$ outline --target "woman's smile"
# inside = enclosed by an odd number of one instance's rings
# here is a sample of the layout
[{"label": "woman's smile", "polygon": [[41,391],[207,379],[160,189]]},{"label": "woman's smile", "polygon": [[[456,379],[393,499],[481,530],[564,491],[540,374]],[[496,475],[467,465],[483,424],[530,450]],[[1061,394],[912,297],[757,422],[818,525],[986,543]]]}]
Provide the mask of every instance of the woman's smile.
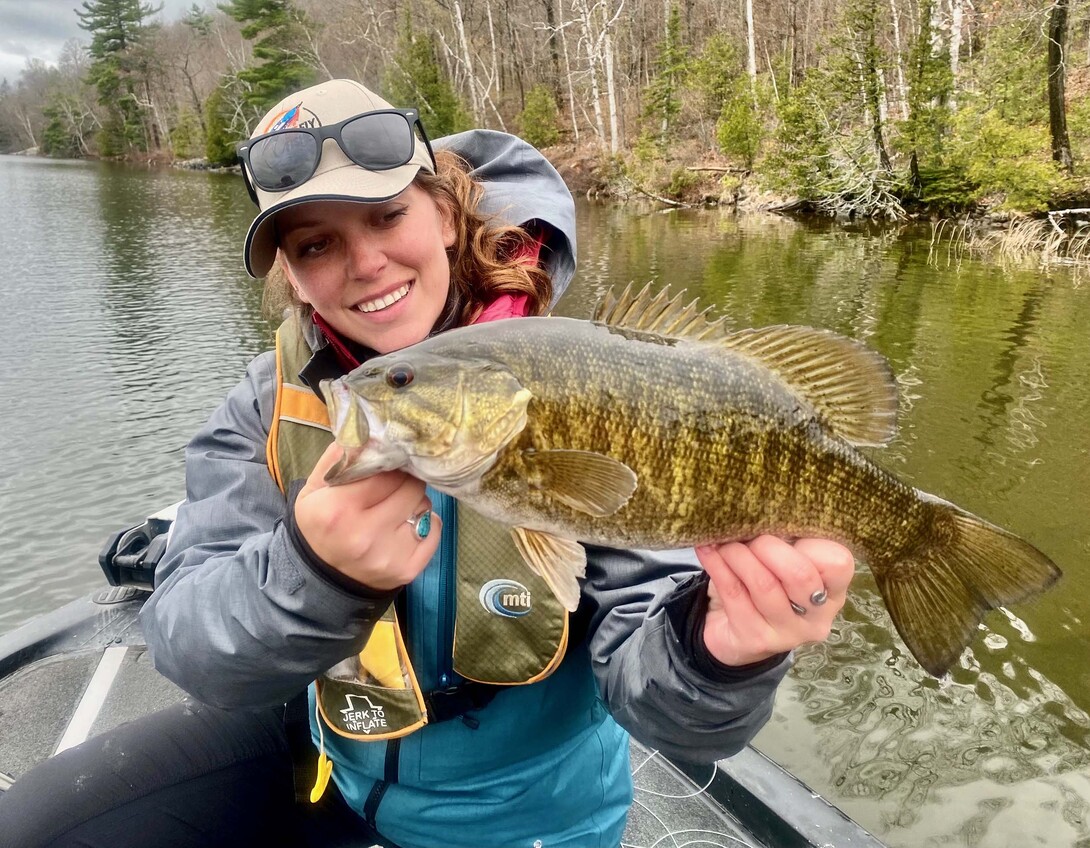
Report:
[{"label": "woman's smile", "polygon": [[372,299],[358,303],[355,307],[358,311],[369,314],[386,311],[390,307],[404,299],[409,293],[412,287],[412,283],[406,283],[389,293]]}]

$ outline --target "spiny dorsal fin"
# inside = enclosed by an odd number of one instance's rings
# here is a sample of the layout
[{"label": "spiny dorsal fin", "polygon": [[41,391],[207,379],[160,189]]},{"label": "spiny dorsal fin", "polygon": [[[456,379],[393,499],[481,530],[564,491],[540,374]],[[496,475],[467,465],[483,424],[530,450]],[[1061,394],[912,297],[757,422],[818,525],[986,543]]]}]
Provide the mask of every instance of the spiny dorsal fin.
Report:
[{"label": "spiny dorsal fin", "polygon": [[684,304],[684,290],[671,297],[669,290],[664,289],[654,296],[649,283],[637,293],[633,293],[630,283],[619,296],[614,295],[613,290],[608,290],[598,302],[592,320],[611,326],[690,340],[718,340],[725,337],[724,317],[712,320],[707,317],[712,308],[698,309],[698,298]]},{"label": "spiny dorsal fin", "polygon": [[894,375],[886,359],[853,339],[825,330],[802,326],[780,325],[758,329],[749,329],[732,333],[719,343],[726,348],[753,358],[775,373],[796,393],[815,407],[824,421],[838,436],[855,445],[883,445],[895,435],[897,423],[898,391]]},{"label": "spiny dorsal fin", "polygon": [[895,435],[898,392],[893,373],[884,357],[852,339],[824,330],[801,326],[782,325],[729,333],[724,326],[724,318],[709,319],[710,307],[700,310],[695,299],[685,305],[683,291],[673,296],[665,289],[654,295],[649,285],[633,294],[631,283],[618,297],[610,290],[600,299],[592,320],[616,327],[715,344],[751,358],[777,375],[792,391],[815,408],[828,426],[840,437],[856,445],[882,445]]}]

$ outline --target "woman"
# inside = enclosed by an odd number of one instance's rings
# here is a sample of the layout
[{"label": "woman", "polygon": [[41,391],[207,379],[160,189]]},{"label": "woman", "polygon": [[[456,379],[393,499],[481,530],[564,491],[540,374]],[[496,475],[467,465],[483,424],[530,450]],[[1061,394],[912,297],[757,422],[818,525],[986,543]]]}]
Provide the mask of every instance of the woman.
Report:
[{"label": "woman", "polygon": [[[277,352],[260,356],[187,450],[187,495],[142,620],[155,667],[201,702],[168,711],[95,740],[24,778],[0,807],[24,823],[19,844],[117,844],[122,821],[139,818],[142,838],[160,844],[383,844],[404,846],[617,846],[631,799],[627,733],[678,759],[711,761],[739,750],[766,720],[793,647],[826,637],[854,572],[851,554],[831,541],[762,539],[694,551],[651,553],[590,548],[583,601],[574,616],[550,606],[529,574],[518,579],[534,615],[488,617],[466,581],[502,561],[502,534],[414,478],[395,471],[334,488],[323,477],[339,456],[313,387],[376,354],[388,353],[456,325],[545,311],[561,294],[575,270],[572,199],[557,174],[533,149],[509,135],[477,131],[443,139],[434,155],[412,110],[397,110],[357,83],[337,79],[291,95],[269,113],[241,151],[247,185],[260,209],[246,239],[246,268],[278,286],[294,308],[278,334]],[[119,797],[94,805],[57,775],[110,762],[95,787],[113,787]],[[295,744],[297,764],[318,766],[304,783],[289,754],[296,737],[280,708],[305,690],[309,743]],[[67,814],[34,823],[29,796],[48,794]],[[138,778],[116,755],[121,750],[142,763]],[[510,630],[512,618],[534,626]]]}]

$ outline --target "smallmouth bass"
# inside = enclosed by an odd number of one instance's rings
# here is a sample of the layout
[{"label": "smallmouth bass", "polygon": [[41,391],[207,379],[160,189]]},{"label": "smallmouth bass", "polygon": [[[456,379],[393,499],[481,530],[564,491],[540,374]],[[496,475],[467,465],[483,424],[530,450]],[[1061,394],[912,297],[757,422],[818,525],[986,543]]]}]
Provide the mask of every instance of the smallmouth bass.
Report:
[{"label": "smallmouth bass", "polygon": [[819,329],[787,325],[730,332],[691,302],[646,290],[603,298],[591,320],[550,317],[509,319],[447,331],[403,350],[370,360],[343,378],[322,383],[335,438],[346,454],[326,477],[331,484],[345,483],[386,470],[402,469],[510,528],[520,554],[570,611],[577,607],[586,554],[579,541],[621,548],[672,549],[765,535],[832,538],[847,545],[869,565],[898,633],[920,664],[935,677],[943,675],[967,647],[986,611],[1029,598],[1050,586],[1061,574],[1055,563],[1029,543],[939,498],[911,487],[869,460],[857,447],[887,443],[896,430],[897,386],[885,359],[856,341]]}]

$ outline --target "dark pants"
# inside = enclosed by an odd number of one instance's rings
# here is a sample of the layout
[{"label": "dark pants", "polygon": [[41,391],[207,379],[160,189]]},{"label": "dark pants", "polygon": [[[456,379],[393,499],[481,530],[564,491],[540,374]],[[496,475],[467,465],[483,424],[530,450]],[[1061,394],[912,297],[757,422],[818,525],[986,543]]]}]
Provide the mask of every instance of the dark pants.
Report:
[{"label": "dark pants", "polygon": [[[258,711],[224,711],[187,701],[92,739],[35,767],[0,796],[0,848],[147,848],[276,847],[366,848],[382,840],[349,808],[331,781],[319,804],[295,803],[291,749],[283,708]],[[290,735],[298,742],[295,728]]]}]

